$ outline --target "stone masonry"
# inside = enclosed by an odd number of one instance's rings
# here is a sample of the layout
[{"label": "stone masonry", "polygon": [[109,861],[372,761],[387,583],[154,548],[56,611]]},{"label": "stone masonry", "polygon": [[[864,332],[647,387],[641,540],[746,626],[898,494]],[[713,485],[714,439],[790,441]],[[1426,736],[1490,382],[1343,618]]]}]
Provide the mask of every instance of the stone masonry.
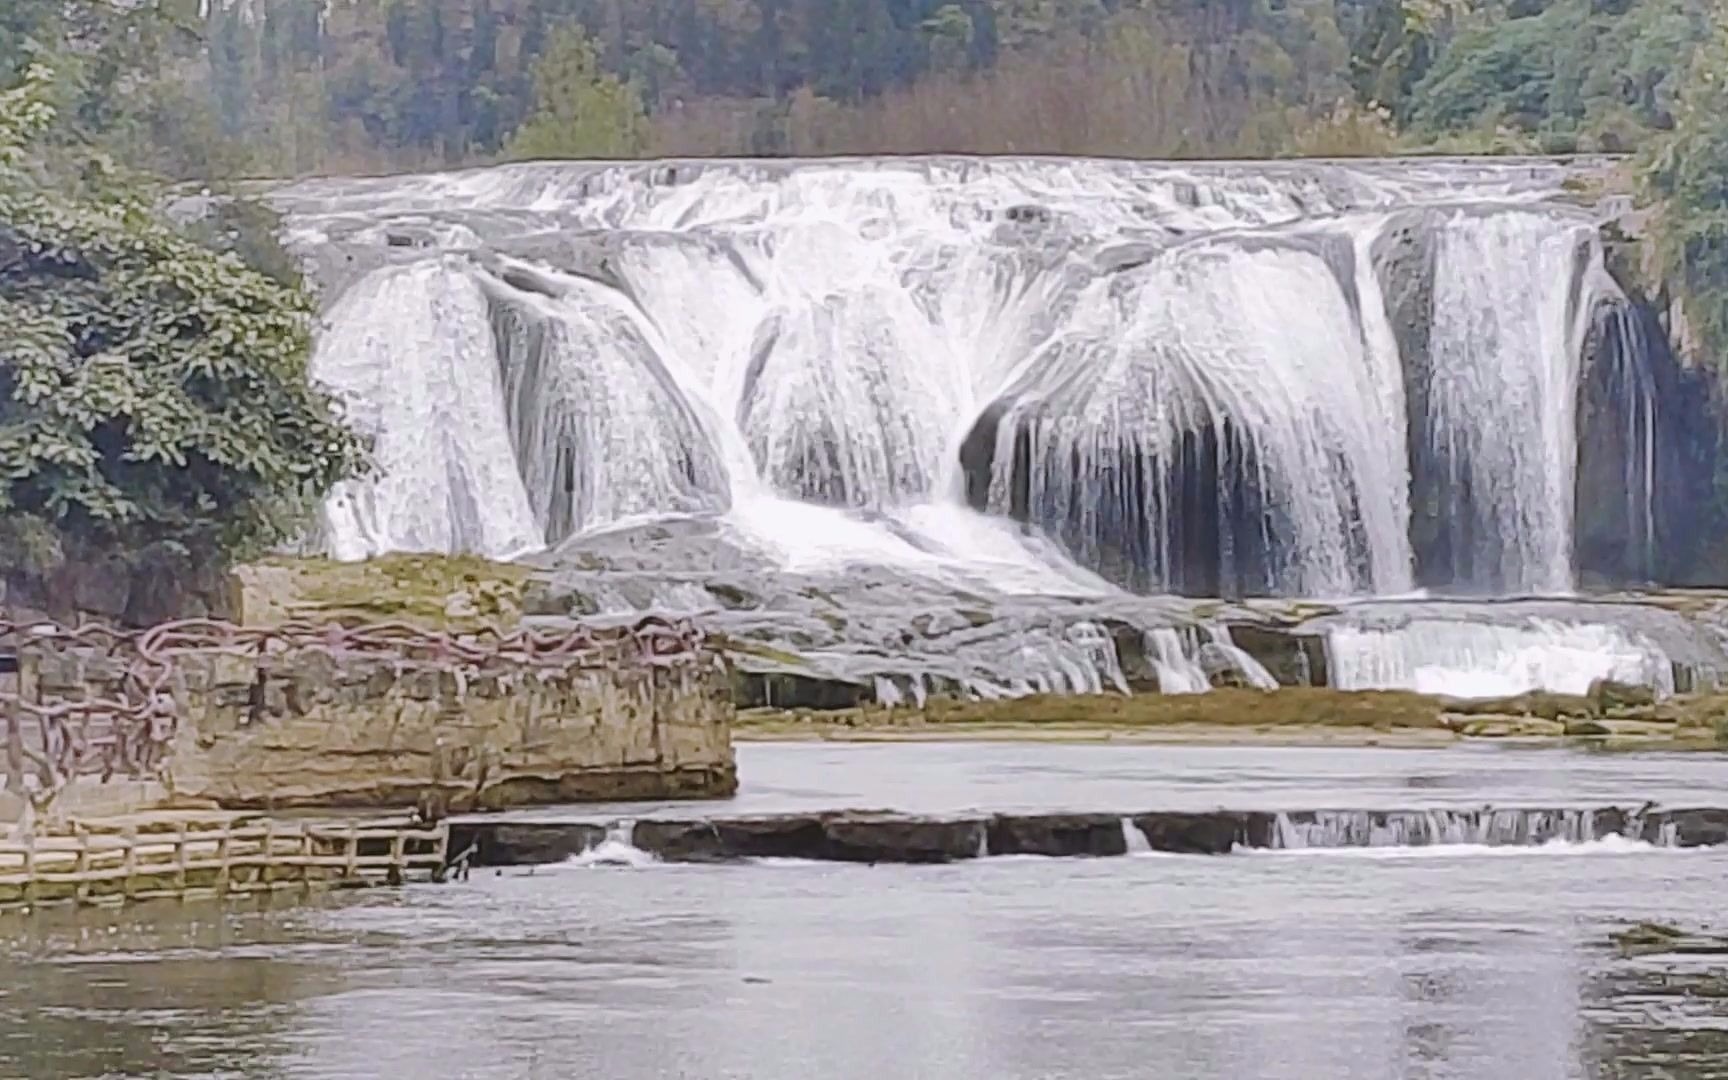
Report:
[{"label": "stone masonry", "polygon": [[450,809],[492,809],[537,803],[730,795],[737,786],[730,734],[732,708],[726,674],[713,659],[677,666],[575,668],[554,672],[531,670],[467,679],[456,669],[403,668],[386,659],[336,660],[322,651],[308,650],[259,663],[230,655],[182,657],[175,694],[186,710],[169,759],[167,785],[174,794],[236,808],[416,806],[430,794]]},{"label": "stone masonry", "polygon": [[[162,658],[176,718],[165,754],[142,776],[75,772],[52,802],[54,814],[121,813],[164,805],[212,804],[235,809],[416,807],[441,812],[573,801],[728,796],[736,790],[729,672],[716,654],[702,647],[670,658],[631,646],[626,634],[591,652],[525,661],[500,652],[482,662],[426,655],[423,644],[403,653],[332,648],[320,639],[275,638],[268,649],[165,650]],[[27,702],[125,699],[128,660],[96,650],[32,649],[23,654],[10,686]],[[17,794],[0,790],[0,821],[17,815],[4,811]]]}]

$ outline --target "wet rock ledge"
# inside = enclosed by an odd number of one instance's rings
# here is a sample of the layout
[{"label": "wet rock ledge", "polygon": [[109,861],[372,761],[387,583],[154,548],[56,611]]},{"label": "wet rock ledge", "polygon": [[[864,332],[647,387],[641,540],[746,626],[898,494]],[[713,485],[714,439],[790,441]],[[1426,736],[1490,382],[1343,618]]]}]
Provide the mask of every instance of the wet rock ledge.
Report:
[{"label": "wet rock ledge", "polygon": [[483,868],[558,864],[594,852],[611,840],[672,862],[713,862],[765,857],[862,863],[932,864],[1003,855],[1063,857],[1121,856],[1136,851],[1218,856],[1242,849],[1422,846],[1447,843],[1524,846],[1555,842],[1581,842],[1614,836],[1664,847],[1690,848],[1728,844],[1728,808],[1665,809],[1604,807],[1586,809],[1352,810],[1014,814],[931,816],[869,811],[841,811],[691,819],[543,822],[473,819],[452,821],[449,850],[454,860]]}]

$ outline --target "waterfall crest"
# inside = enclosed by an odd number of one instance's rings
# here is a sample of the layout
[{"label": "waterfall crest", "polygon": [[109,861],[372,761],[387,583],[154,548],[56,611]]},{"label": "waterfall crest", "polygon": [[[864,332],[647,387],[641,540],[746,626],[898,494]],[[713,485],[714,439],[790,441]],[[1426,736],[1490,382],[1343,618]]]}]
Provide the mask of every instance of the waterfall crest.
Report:
[{"label": "waterfall crest", "polygon": [[319,264],[345,258],[314,368],[381,440],[381,475],[343,490],[329,508],[331,548],[344,558],[402,548],[509,556],[628,520],[727,512],[749,533],[783,533],[769,516],[793,502],[865,511],[897,525],[876,547],[913,536],[923,508],[960,505],[1027,524],[1118,587],[1195,595],[1384,596],[1424,586],[1477,592],[1570,590],[1579,372],[1596,311],[1615,300],[1590,220],[1554,200],[1563,173],[1548,164],[1403,163],[1188,166],[1086,161],[927,159],[774,164],[533,165],[392,180],[307,182],[276,193],[296,244]]}]

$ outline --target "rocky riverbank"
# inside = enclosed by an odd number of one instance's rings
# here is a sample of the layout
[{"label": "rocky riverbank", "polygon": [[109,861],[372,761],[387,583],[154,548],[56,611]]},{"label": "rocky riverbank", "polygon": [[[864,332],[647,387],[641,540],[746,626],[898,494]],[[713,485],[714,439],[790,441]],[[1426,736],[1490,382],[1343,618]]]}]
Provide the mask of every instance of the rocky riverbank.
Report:
[{"label": "rocky riverbank", "polygon": [[1618,749],[1716,750],[1728,734],[1728,694],[1686,695],[1657,702],[1647,690],[1603,682],[1588,695],[1533,693],[1507,698],[1467,700],[1397,691],[1345,691],[1291,686],[1274,691],[1219,689],[1204,694],[1039,696],[987,702],[931,701],[921,707],[802,710],[753,709],[740,712],[733,731],[736,740],[918,741],[923,740],[1088,741],[1436,747],[1477,740],[1530,740]]}]

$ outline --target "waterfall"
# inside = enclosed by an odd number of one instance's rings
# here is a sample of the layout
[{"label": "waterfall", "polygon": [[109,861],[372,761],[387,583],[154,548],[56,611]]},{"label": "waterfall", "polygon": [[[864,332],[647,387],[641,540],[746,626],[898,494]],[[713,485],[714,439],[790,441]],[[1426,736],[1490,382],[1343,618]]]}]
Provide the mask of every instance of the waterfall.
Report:
[{"label": "waterfall", "polygon": [[[1589,810],[1550,810],[1494,809],[1372,812],[1368,811],[1318,811],[1276,815],[1272,833],[1272,847],[1283,850],[1353,848],[1418,847],[1445,845],[1530,846],[1551,843],[1586,843],[1597,839],[1596,813]],[[1634,816],[1625,834],[1637,836],[1641,829]]]},{"label": "waterfall", "polygon": [[343,485],[330,497],[327,514],[333,556],[350,560],[395,551],[472,551],[505,559],[537,549],[543,541],[510,440],[485,296],[476,280],[457,263],[437,260],[375,272],[344,294],[328,312],[310,372],[339,395],[354,426],[374,439],[377,476]]},{"label": "waterfall", "polygon": [[1125,817],[1120,821],[1124,839],[1125,852],[1130,855],[1147,854],[1152,853],[1153,849],[1144,831],[1130,817]]},{"label": "waterfall", "polygon": [[634,846],[635,821],[625,818],[609,825],[599,843],[569,860],[569,865],[582,868],[603,867],[619,867],[640,868],[654,865],[658,860],[654,855]]},{"label": "waterfall", "polygon": [[[802,162],[546,163],[382,180],[311,180],[273,192],[295,249],[326,271],[327,308],[312,368],[376,442],[378,470],[332,495],[323,532],[340,559],[406,549],[514,557],[650,522],[718,521],[717,541],[774,573],[866,590],[909,579],[945,595],[1062,599],[1148,594],[1354,598],[1433,592],[1567,594],[1579,578],[1575,517],[1592,513],[1596,549],[1651,564],[1657,425],[1640,329],[1605,271],[1593,221],[1559,199],[1565,167],[1542,164],[1398,162],[1200,165],[1017,159],[879,159]],[[1661,651],[1611,629],[1418,627],[1334,632],[1335,685],[1574,688],[1596,676],[1662,681]],[[1003,693],[1126,690],[1113,627],[1070,608],[1029,625],[1014,671],[961,672],[952,677]],[[1274,680],[1222,634],[1184,642],[1162,617],[1136,626],[1160,685],[1173,693],[1205,690],[1208,657],[1223,657],[1252,686]],[[1606,396],[1624,430],[1592,437],[1591,478],[1625,474],[1626,498],[1578,506],[1588,402]],[[866,673],[882,700],[918,698],[927,681],[901,666]],[[682,610],[712,603],[700,586],[668,579],[652,595]],[[638,608],[645,590],[605,587],[594,598]]]},{"label": "waterfall", "polygon": [[1649,640],[1614,626],[1532,619],[1513,626],[1450,619],[1417,618],[1392,628],[1340,626],[1329,631],[1328,650],[1332,684],[1341,689],[1407,689],[1456,697],[1505,697],[1536,689],[1583,695],[1598,678],[1652,687],[1660,696],[1675,692],[1673,668],[1666,652]]},{"label": "waterfall", "polygon": [[1166,694],[1188,694],[1205,692],[1211,688],[1205,669],[1190,655],[1198,652],[1198,644],[1185,643],[1181,632],[1173,628],[1160,627],[1147,631],[1144,636],[1148,655],[1158,679],[1160,692]]},{"label": "waterfall", "polygon": [[1457,580],[1497,592],[1563,592],[1573,587],[1572,506],[1577,455],[1575,426],[1580,355],[1589,305],[1578,296],[1582,283],[1594,279],[1577,271],[1580,254],[1595,246],[1595,229],[1586,222],[1563,224],[1539,213],[1501,213],[1485,217],[1460,212],[1448,218],[1439,231],[1428,360],[1425,369],[1427,451],[1435,456],[1446,477],[1436,515],[1447,535]]}]

